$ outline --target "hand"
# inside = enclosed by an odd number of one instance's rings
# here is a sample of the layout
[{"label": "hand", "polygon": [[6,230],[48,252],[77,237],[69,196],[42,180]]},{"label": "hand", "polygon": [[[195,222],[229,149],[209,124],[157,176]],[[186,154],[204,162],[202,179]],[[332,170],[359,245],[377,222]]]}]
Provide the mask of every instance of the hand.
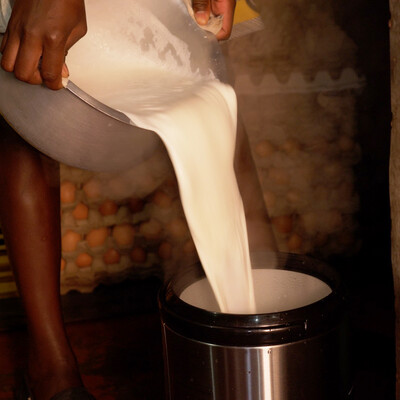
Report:
[{"label": "hand", "polygon": [[17,79],[33,84],[43,84],[52,89],[62,89],[62,77],[68,77],[68,70],[65,64],[65,57],[69,48],[85,35],[87,29],[84,0],[15,0],[8,26],[0,46],[0,50],[2,54],[1,67],[8,72],[13,72]]},{"label": "hand", "polygon": [[233,22],[234,12],[236,4],[236,0],[192,0],[192,4],[195,15],[196,20],[199,25],[204,25],[208,22],[211,10],[215,15],[223,15],[223,24],[221,29],[216,36],[218,40],[226,39],[230,36],[232,28]]}]

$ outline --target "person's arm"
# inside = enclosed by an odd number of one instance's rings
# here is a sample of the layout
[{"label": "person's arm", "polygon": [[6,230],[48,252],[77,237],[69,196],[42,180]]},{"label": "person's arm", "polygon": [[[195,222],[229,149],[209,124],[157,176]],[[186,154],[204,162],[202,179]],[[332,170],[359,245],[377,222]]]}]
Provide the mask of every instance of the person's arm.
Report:
[{"label": "person's arm", "polygon": [[62,76],[68,76],[68,71],[65,64],[65,57],[69,48],[85,35],[87,29],[84,0],[15,0],[11,16],[7,28],[0,46],[0,52],[2,53],[1,66],[4,70],[14,73],[17,79],[33,84],[39,84],[43,83],[51,89],[62,89]]},{"label": "person's arm", "polygon": [[199,25],[204,25],[207,23],[210,16],[210,12],[212,11],[214,15],[219,15],[223,16],[223,24],[221,29],[216,36],[218,40],[221,40],[229,38],[232,29],[235,6],[236,6],[236,0],[192,0],[192,4],[196,20]]}]

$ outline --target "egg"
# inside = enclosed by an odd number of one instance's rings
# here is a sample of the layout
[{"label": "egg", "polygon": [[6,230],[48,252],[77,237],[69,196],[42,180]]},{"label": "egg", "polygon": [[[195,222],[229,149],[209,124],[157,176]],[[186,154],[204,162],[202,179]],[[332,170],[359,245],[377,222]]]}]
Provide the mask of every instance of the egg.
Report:
[{"label": "egg", "polygon": [[142,263],[146,262],[147,258],[147,254],[145,250],[141,247],[135,247],[131,250],[130,255],[130,257],[133,262],[136,263]]},{"label": "egg", "polygon": [[144,201],[141,199],[137,197],[132,197],[129,199],[128,206],[132,213],[137,213],[142,211],[144,207]]},{"label": "egg", "polygon": [[162,242],[159,247],[158,250],[158,254],[160,258],[164,260],[168,260],[171,259],[172,255],[172,245],[168,242]]},{"label": "egg", "polygon": [[293,227],[293,220],[292,216],[288,215],[281,215],[283,216],[279,216],[271,218],[271,221],[275,228],[279,233],[290,233]]},{"label": "egg", "polygon": [[338,140],[338,142],[339,146],[342,151],[350,151],[354,148],[355,144],[354,140],[348,136],[346,135],[342,135]]},{"label": "egg", "polygon": [[183,247],[183,252],[187,254],[190,254],[195,252],[196,250],[195,245],[192,239],[188,239],[190,240],[187,240]]},{"label": "egg", "polygon": [[180,239],[185,237],[188,235],[189,231],[186,221],[182,218],[175,218],[169,222],[167,226],[167,230],[171,236],[175,238],[176,239]]},{"label": "egg", "polygon": [[326,245],[328,241],[329,237],[328,234],[319,232],[315,235],[314,240],[314,242],[316,246],[321,247]]},{"label": "egg", "polygon": [[320,215],[316,212],[311,212],[313,211],[302,214],[300,219],[303,226],[305,230],[308,234],[316,234],[321,228],[321,220]]},{"label": "egg", "polygon": [[92,247],[97,247],[102,246],[107,238],[109,233],[107,227],[102,227],[98,228],[95,228],[90,231],[86,236],[86,240],[89,246]]},{"label": "egg", "polygon": [[109,200],[105,200],[99,207],[99,212],[104,216],[113,215],[117,213],[119,207],[118,206],[115,201]]},{"label": "egg", "polygon": [[345,174],[344,171],[342,164],[339,162],[329,162],[324,166],[323,171],[327,180],[334,179],[339,177],[340,178]]},{"label": "egg", "polygon": [[301,144],[295,139],[291,138],[289,139],[288,139],[283,143],[282,148],[287,154],[292,155],[298,152],[302,149],[302,148]]},{"label": "egg", "polygon": [[71,252],[76,250],[77,246],[77,245],[82,239],[81,235],[78,233],[71,230],[67,230],[62,237],[62,251],[65,252]]},{"label": "egg", "polygon": [[60,198],[61,202],[66,204],[75,202],[76,196],[76,189],[77,189],[75,184],[69,181],[65,181],[61,183],[60,188]]},{"label": "egg", "polygon": [[162,230],[162,225],[156,220],[155,219],[151,219],[151,220],[143,222],[140,226],[139,229],[140,234],[141,234],[147,239],[157,239],[160,237]]},{"label": "egg", "polygon": [[289,174],[288,176],[287,172],[282,169],[278,168],[270,168],[268,173],[268,177],[275,183],[279,185],[286,185],[289,183],[290,179]]},{"label": "egg", "polygon": [[254,146],[254,150],[256,154],[257,155],[262,158],[270,156],[276,151],[275,146],[271,144],[268,140],[263,140],[259,142]]},{"label": "egg", "polygon": [[296,233],[294,233],[288,238],[287,243],[288,250],[292,252],[300,250],[303,241],[301,237],[301,236]]},{"label": "egg", "polygon": [[332,209],[326,212],[324,217],[325,226],[324,224],[325,232],[330,233],[341,231],[343,228],[343,217],[340,211]]},{"label": "egg", "polygon": [[165,192],[161,190],[157,190],[154,194],[152,200],[153,204],[161,208],[167,209],[171,207],[173,200],[171,196],[170,196]]},{"label": "egg", "polygon": [[83,203],[78,203],[72,212],[73,217],[77,220],[86,220],[88,217],[89,210],[88,206]]},{"label": "egg", "polygon": [[268,210],[272,209],[275,206],[276,202],[276,196],[273,192],[269,191],[265,191],[263,194],[264,201],[266,206]]},{"label": "egg", "polygon": [[123,224],[117,225],[113,228],[112,235],[112,236],[117,244],[117,245],[122,246],[128,246],[132,245],[134,241],[135,231],[133,226],[127,223]]},{"label": "egg", "polygon": [[289,202],[294,204],[299,203],[302,199],[302,197],[298,191],[294,189],[290,189],[286,194],[286,196]]},{"label": "egg", "polygon": [[120,262],[121,256],[119,252],[115,249],[113,248],[109,248],[103,255],[103,260],[105,264],[117,264]]},{"label": "egg", "polygon": [[83,185],[83,190],[85,194],[88,199],[96,199],[100,197],[101,195],[101,186],[99,182],[95,179],[91,179]]},{"label": "egg", "polygon": [[75,261],[76,265],[80,268],[90,267],[91,266],[93,261],[93,257],[87,253],[83,253],[79,254]]}]

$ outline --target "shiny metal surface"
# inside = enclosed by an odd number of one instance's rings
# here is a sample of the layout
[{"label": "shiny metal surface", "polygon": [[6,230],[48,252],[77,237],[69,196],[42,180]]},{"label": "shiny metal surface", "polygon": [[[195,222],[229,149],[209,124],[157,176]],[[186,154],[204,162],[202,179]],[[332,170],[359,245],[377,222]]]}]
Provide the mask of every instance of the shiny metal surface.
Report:
[{"label": "shiny metal surface", "polygon": [[326,334],[300,341],[283,345],[256,347],[240,347],[215,345],[191,340],[176,333],[163,324],[163,332],[165,343],[167,382],[166,388],[168,400],[279,400],[337,400],[346,399],[350,388],[348,365],[344,356],[338,349],[343,348],[342,337],[344,333],[343,327],[338,327]]},{"label": "shiny metal surface", "polygon": [[63,163],[95,171],[125,169],[133,166],[153,153],[155,148],[161,144],[161,140],[153,133],[122,122],[103,113],[83,101],[70,91],[66,89],[53,91],[43,86],[30,85],[17,80],[13,75],[0,69],[0,112],[11,126],[29,143],[43,153]]},{"label": "shiny metal surface", "polygon": [[[296,309],[268,314],[238,315],[212,312],[195,307],[179,299],[179,295],[186,287],[204,276],[198,266],[188,266],[183,273],[172,279],[160,292],[159,299],[163,336],[167,400],[346,400],[352,386],[352,375],[346,301],[342,285],[337,273],[326,265],[306,257],[280,254],[278,269],[286,269],[305,273],[320,278],[332,288],[332,294],[310,305]],[[262,264],[255,266],[254,261],[262,262],[262,253],[252,259],[254,268],[263,268]]]},{"label": "shiny metal surface", "polygon": [[129,125],[135,125],[127,116],[127,115],[102,103],[82,90],[76,85],[72,81],[68,81],[66,88],[67,89],[83,101],[94,108],[100,112],[113,118]]}]

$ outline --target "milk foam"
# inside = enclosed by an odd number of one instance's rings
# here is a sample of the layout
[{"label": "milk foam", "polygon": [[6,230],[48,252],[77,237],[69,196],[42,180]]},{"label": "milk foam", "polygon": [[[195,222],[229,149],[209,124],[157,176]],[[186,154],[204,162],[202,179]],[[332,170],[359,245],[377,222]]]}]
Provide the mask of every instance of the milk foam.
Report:
[{"label": "milk foam", "polygon": [[[187,64],[191,56],[185,53],[185,45],[175,38],[169,38],[171,46],[165,43],[161,45],[172,57],[160,61],[158,35],[151,36],[157,60],[153,62],[134,51],[128,54],[132,45],[123,40],[119,41],[105,34],[101,22],[105,17],[98,3],[88,2],[88,24],[93,33],[77,44],[68,60],[72,80],[85,91],[109,106],[124,112],[136,125],[156,132],[164,142],[175,170],[179,186],[182,203],[191,233],[202,264],[222,311],[234,313],[251,313],[255,311],[255,304],[244,210],[233,167],[236,136],[237,109],[235,93],[231,87],[207,76],[198,76]],[[127,9],[130,37],[134,43],[133,48],[137,49],[138,39],[150,31],[139,24],[143,22]],[[164,32],[153,17],[150,32]],[[95,52],[92,46],[101,40],[102,53]],[[114,56],[110,61],[110,54],[122,54],[117,63]],[[83,67],[96,62],[96,70]],[[94,23],[90,23],[91,14],[96,16]],[[116,24],[115,10],[110,11]],[[117,27],[119,33],[129,28]],[[100,25],[98,34],[94,25]]]},{"label": "milk foam", "polygon": [[[330,287],[324,282],[317,278],[303,273],[292,271],[276,269],[256,269],[252,270],[257,313],[272,313],[292,310],[312,304],[328,296],[332,291]],[[220,311],[219,307],[209,282],[205,277],[190,285],[181,293],[180,298],[187,303],[192,305],[209,311],[216,312]]]}]

